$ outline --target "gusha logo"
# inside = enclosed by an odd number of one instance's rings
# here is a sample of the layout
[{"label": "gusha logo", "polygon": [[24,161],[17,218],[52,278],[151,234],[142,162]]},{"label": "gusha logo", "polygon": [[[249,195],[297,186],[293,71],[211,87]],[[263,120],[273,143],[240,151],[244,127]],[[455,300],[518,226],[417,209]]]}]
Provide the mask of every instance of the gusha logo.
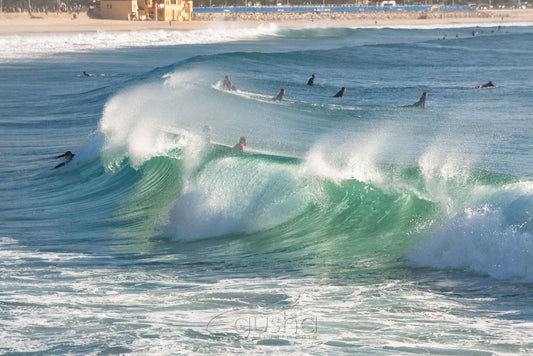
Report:
[{"label": "gusha logo", "polygon": [[234,311],[228,311],[212,318],[207,325],[207,331],[212,334],[235,334],[241,337],[248,338],[274,339],[277,338],[315,338],[318,331],[318,324],[317,317],[313,315],[299,315],[285,312],[274,315],[263,315],[241,314]]}]

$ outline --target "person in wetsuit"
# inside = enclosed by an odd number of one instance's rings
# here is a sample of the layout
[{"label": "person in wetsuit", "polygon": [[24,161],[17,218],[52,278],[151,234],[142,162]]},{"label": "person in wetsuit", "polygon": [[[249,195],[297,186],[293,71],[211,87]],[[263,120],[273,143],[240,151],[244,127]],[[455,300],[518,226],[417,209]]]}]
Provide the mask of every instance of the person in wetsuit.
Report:
[{"label": "person in wetsuit", "polygon": [[229,90],[236,90],[236,89],[231,80],[229,76],[226,75],[224,79],[223,86],[224,89]]},{"label": "person in wetsuit", "polygon": [[333,97],[343,97],[343,96],[346,91],[346,87],[342,87],[340,91],[336,93]]},{"label": "person in wetsuit", "polygon": [[314,85],[314,81],[316,77],[316,74],[312,74],[312,77],[308,80],[307,84],[308,86],[312,86]]},{"label": "person in wetsuit", "polygon": [[281,101],[283,97],[284,93],[285,95],[285,90],[283,87],[280,91],[280,93],[274,98],[272,99],[275,101]]},{"label": "person in wetsuit", "polygon": [[412,107],[419,107],[424,108],[425,106],[425,101],[428,95],[428,93],[424,91],[421,97],[417,102],[412,105]]},{"label": "person in wetsuit", "polygon": [[247,144],[247,138],[243,136],[244,137],[240,137],[239,143],[238,143],[232,148],[239,150],[239,151],[244,152],[244,149]]},{"label": "person in wetsuit", "polygon": [[488,83],[481,85],[476,86],[476,88],[490,88],[497,87],[491,82],[493,81],[489,81]]},{"label": "person in wetsuit", "polygon": [[65,162],[63,162],[54,167],[53,169],[56,169],[63,166],[67,163],[70,162],[75,155],[70,151],[68,151],[64,153],[64,154],[53,157],[53,159],[65,158]]}]

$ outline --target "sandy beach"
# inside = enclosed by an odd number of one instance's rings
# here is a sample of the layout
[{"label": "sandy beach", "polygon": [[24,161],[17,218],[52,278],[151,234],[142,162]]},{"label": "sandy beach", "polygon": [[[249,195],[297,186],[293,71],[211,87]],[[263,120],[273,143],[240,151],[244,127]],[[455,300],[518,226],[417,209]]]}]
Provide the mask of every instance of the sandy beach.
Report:
[{"label": "sandy beach", "polygon": [[125,31],[154,30],[158,29],[186,31],[217,27],[255,27],[262,24],[269,24],[274,23],[280,27],[291,28],[310,26],[349,27],[423,26],[436,26],[440,25],[449,26],[496,24],[500,25],[515,24],[533,25],[533,9],[526,10],[488,10],[473,12],[469,11],[453,12],[396,12],[364,13],[284,14],[277,13],[265,14],[241,14],[196,16],[195,20],[188,22],[174,22],[111,20],[89,18],[86,13],[73,14],[61,13],[35,13],[31,15],[27,13],[0,13],[0,33],[6,34],[13,33],[70,32]]}]

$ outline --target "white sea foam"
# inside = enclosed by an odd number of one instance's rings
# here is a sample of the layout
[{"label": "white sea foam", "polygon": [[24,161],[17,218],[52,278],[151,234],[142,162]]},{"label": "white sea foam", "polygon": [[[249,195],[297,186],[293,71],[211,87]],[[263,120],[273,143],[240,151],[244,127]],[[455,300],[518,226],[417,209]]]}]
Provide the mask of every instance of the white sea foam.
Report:
[{"label": "white sea foam", "polygon": [[186,31],[157,30],[137,31],[111,31],[60,33],[0,35],[0,48],[4,49],[0,53],[0,62],[6,62],[35,59],[48,57],[58,53],[71,53],[95,51],[102,51],[128,47],[167,46],[199,44],[219,43],[255,39],[263,35],[274,35],[278,29],[276,25],[267,25],[254,28],[210,28],[202,30]]},{"label": "white sea foam", "polygon": [[523,182],[505,186],[488,198],[485,202],[473,207],[465,208],[463,212],[453,217],[419,246],[408,252],[407,256],[410,264],[414,266],[425,266],[440,269],[452,268],[468,270],[501,279],[510,279],[531,282],[533,278],[533,182]]},{"label": "white sea foam", "polygon": [[0,245],[14,245],[18,244],[18,241],[9,237],[0,237]]}]

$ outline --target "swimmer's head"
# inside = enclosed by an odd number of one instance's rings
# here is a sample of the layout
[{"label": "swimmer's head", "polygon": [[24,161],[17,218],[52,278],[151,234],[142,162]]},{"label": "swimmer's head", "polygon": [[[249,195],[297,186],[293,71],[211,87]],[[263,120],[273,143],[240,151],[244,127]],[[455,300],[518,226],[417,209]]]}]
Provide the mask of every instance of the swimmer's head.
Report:
[{"label": "swimmer's head", "polygon": [[244,137],[240,137],[239,143],[245,145],[247,144],[247,138],[243,136]]}]

